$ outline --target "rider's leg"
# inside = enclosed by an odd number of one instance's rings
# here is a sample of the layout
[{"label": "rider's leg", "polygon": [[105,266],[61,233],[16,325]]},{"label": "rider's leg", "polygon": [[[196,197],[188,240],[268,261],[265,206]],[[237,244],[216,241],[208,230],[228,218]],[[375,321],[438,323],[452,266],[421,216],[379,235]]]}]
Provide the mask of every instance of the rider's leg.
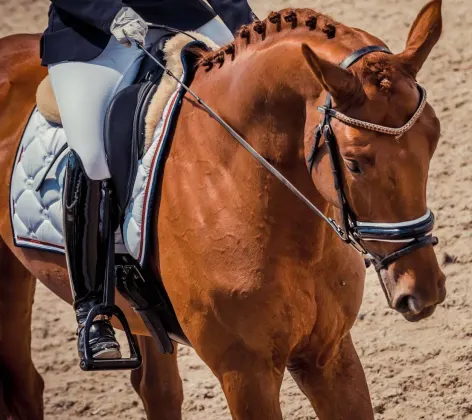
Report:
[{"label": "rider's leg", "polygon": [[[91,307],[102,300],[105,263],[106,256],[103,252],[104,236],[108,234],[101,219],[109,215],[99,212],[108,206],[104,206],[104,190],[110,187],[107,180],[110,176],[105,155],[103,133],[105,116],[108,105],[115,94],[121,89],[132,83],[139,68],[142,52],[135,46],[125,48],[112,38],[108,46],[100,56],[88,63],[74,62],[66,62],[50,66],[49,70],[52,86],[55,94],[70,147],[74,152],[70,157],[66,173],[65,186],[64,231],[65,245],[78,323],[82,325]],[[98,356],[106,358],[119,357],[119,347],[114,337],[113,330],[108,321],[102,319],[94,325],[91,331],[92,351]],[[233,40],[230,31],[220,22],[214,19],[197,30],[213,39],[219,45]],[[82,347],[79,334],[79,350]]]},{"label": "rider's leg", "polygon": [[[91,181],[84,172],[79,156],[71,150],[67,163],[63,199],[63,219],[66,254],[74,300],[74,306],[79,327],[79,341],[78,350],[82,360],[84,351],[82,336],[83,326],[90,311],[94,306],[101,303],[103,299],[103,284],[107,268],[108,256],[108,245],[111,233],[110,212],[110,194],[108,180],[100,181]],[[104,318],[95,320],[90,330],[90,345],[95,358],[121,358],[121,354],[111,326],[108,320]]]},{"label": "rider's leg", "polygon": [[[77,320],[79,324],[79,353],[83,353],[82,326],[91,308],[103,300],[103,284],[105,276],[107,253],[107,242],[110,234],[109,209],[113,208],[110,197],[109,171],[106,160],[103,135],[106,110],[113,96],[120,90],[133,82],[139,67],[141,52],[135,47],[125,48],[112,39],[107,47],[100,56],[88,63],[68,62],[54,65],[48,68],[71,151],[68,161],[64,187],[64,230],[65,246]],[[95,358],[120,358],[119,345],[114,336],[114,331],[107,319],[95,321],[90,331],[90,341],[92,352]]]}]

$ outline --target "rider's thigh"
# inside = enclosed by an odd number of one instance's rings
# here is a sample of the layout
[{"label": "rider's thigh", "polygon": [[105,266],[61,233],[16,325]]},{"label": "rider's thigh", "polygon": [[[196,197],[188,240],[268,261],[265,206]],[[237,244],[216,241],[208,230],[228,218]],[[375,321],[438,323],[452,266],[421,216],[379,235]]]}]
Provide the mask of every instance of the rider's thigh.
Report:
[{"label": "rider's thigh", "polygon": [[119,44],[116,40],[112,39],[101,55],[89,62],[64,62],[49,66],[49,72],[53,89],[56,96],[63,125],[67,136],[69,147],[78,153],[87,176],[94,180],[102,180],[110,177],[104,146],[104,124],[107,108],[113,96],[123,88],[132,84],[137,74],[142,57],[142,52],[136,47],[127,48]]}]

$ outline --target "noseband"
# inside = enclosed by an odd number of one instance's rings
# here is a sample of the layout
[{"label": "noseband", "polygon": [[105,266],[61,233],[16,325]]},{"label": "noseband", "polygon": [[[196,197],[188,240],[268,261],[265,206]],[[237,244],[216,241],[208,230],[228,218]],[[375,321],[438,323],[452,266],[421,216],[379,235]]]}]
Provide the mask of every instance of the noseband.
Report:
[{"label": "noseband", "polygon": [[[310,173],[312,173],[321,138],[324,137],[325,143],[330,159],[335,188],[337,192],[341,211],[342,224],[340,225],[332,219],[328,219],[330,224],[341,239],[351,245],[373,263],[377,271],[387,267],[399,258],[410,253],[415,250],[430,244],[434,245],[438,244],[438,239],[431,234],[434,226],[434,214],[428,209],[425,215],[417,219],[403,222],[393,223],[358,222],[347,201],[343,189],[337,142],[331,124],[332,117],[346,124],[394,136],[398,139],[414,125],[421,115],[426,105],[426,91],[418,85],[418,89],[420,93],[420,104],[412,117],[403,127],[397,128],[387,127],[355,119],[347,116],[332,108],[332,96],[328,94],[324,106],[317,109],[325,116],[315,132],[315,138],[313,147],[308,157],[308,165]],[[363,243],[370,241],[405,243],[403,247],[385,257],[371,253]],[[346,70],[364,56],[374,52],[381,52],[392,54],[385,46],[369,46],[356,51],[343,60],[338,66]]]},{"label": "noseband", "polygon": [[[398,138],[411,128],[419,118],[426,104],[426,91],[418,85],[421,99],[418,108],[413,116],[403,127],[397,128],[385,127],[349,117],[332,108],[332,97],[328,94],[325,105],[318,110],[325,115],[322,121],[316,130],[314,144],[308,159],[308,166],[311,174],[313,168],[320,141],[323,135],[330,158],[335,187],[338,194],[342,218],[341,226],[333,219],[326,216],[291,183],[238,133],[194,92],[141,45],[136,44],[144,53],[170,76],[210,114],[224,129],[264,167],[278,179],[296,196],[316,214],[330,225],[336,233],[344,242],[349,244],[373,263],[378,272],[401,257],[430,244],[435,245],[439,240],[431,235],[434,224],[434,217],[429,208],[425,215],[417,219],[403,222],[393,223],[357,222],[354,214],[351,210],[344,194],[341,175],[341,167],[339,163],[336,138],[331,126],[331,119],[335,118],[347,124],[369,130],[391,135]],[[370,252],[362,243],[371,241],[405,243],[403,247],[385,257],[380,256]],[[385,46],[368,46],[354,52],[339,64],[341,68],[347,69],[368,53],[381,52],[392,54]]]}]

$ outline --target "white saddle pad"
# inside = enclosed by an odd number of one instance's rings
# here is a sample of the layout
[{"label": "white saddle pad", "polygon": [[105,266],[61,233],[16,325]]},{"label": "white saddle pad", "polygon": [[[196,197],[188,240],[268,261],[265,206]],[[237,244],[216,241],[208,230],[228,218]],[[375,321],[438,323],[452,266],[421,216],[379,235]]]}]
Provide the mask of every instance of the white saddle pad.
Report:
[{"label": "white saddle pad", "polygon": [[[49,171],[43,183],[41,183],[47,169],[67,141],[64,129],[49,122],[35,109],[31,115],[18,149],[11,180],[10,208],[15,244],[19,246],[64,253],[64,246],[62,220],[62,191],[66,162],[67,148],[57,159],[54,165]],[[125,214],[125,218],[122,228],[116,235],[116,252],[121,253],[128,253],[142,265],[146,252],[146,242],[149,220],[148,214],[152,205],[153,186],[157,178],[155,175],[162,159],[164,148],[172,123],[174,114],[180,103],[180,99],[184,92],[179,85],[171,95],[155,130],[151,145],[140,162],[131,200]],[[186,78],[185,70],[182,79]]]}]

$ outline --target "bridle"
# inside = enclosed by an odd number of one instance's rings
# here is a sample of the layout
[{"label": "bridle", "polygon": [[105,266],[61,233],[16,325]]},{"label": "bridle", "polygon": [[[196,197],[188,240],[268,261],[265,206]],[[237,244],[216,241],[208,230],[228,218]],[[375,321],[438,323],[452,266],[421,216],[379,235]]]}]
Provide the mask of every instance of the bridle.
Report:
[{"label": "bridle", "polygon": [[[307,160],[309,172],[312,173],[321,138],[323,137],[330,159],[335,188],[337,192],[339,205],[341,212],[341,226],[334,219],[330,219],[330,224],[341,239],[352,246],[372,262],[378,272],[401,257],[429,244],[436,245],[439,240],[431,234],[434,224],[434,214],[428,209],[424,216],[417,219],[394,223],[358,222],[347,201],[344,193],[336,137],[331,125],[332,118],[337,119],[345,124],[394,136],[398,139],[414,125],[421,115],[426,105],[426,92],[419,84],[420,102],[418,107],[411,119],[402,127],[398,128],[387,127],[351,118],[332,108],[332,96],[328,93],[324,106],[317,108],[324,116],[315,133],[313,146]],[[370,252],[362,242],[375,241],[397,243],[406,243],[403,247],[385,257],[380,256]],[[347,69],[367,54],[378,52],[393,54],[384,46],[368,46],[354,52],[339,64],[340,68]]]},{"label": "bridle", "polygon": [[[331,126],[331,119],[335,118],[344,123],[365,129],[391,135],[398,138],[410,129],[419,118],[426,104],[426,91],[418,85],[418,89],[420,93],[420,104],[412,117],[403,127],[397,128],[385,127],[349,117],[332,108],[332,97],[328,94],[324,107],[317,108],[324,116],[322,121],[316,129],[314,143],[306,164],[311,175],[322,136],[329,154],[334,183],[338,196],[342,221],[340,225],[333,219],[326,216],[274,167],[208,105],[186,85],[143,47],[137,44],[140,49],[159,66],[196,100],[215,120],[257,160],[315,213],[329,224],[342,241],[350,245],[363,255],[365,259],[373,263],[377,272],[388,267],[391,263],[415,250],[428,245],[437,245],[438,239],[431,234],[434,224],[434,214],[428,209],[425,215],[415,220],[393,223],[358,222],[347,201],[344,193],[336,137]],[[341,68],[347,69],[364,56],[374,52],[381,52],[392,54],[385,46],[368,46],[355,51],[340,63]],[[403,247],[384,257],[371,252],[362,243],[370,241],[405,243]]]}]

